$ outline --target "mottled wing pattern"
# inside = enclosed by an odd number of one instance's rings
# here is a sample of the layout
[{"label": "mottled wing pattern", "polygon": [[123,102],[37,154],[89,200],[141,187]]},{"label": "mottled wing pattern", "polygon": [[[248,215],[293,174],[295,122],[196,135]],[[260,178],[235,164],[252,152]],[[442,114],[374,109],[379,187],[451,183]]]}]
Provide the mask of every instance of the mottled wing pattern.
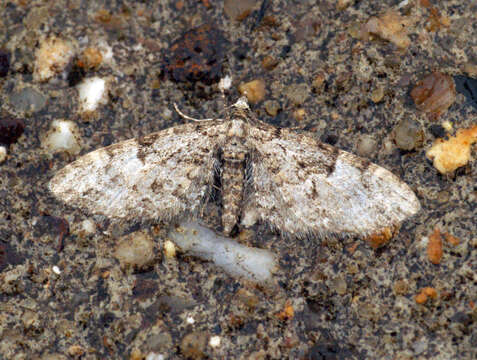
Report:
[{"label": "mottled wing pattern", "polygon": [[83,207],[92,213],[101,214],[113,218],[146,218],[169,219],[184,213],[193,213],[197,211],[204,200],[209,185],[213,184],[213,177],[216,166],[213,154],[218,134],[224,132],[220,128],[224,124],[208,122],[204,124],[191,123],[167,129],[147,136],[141,139],[132,139],[99,149],[83,156],[59,171],[50,182],[49,187],[56,197],[75,206]]},{"label": "mottled wing pattern", "polygon": [[260,121],[256,126],[250,125],[248,140],[251,151],[250,161],[251,173],[250,185],[252,194],[247,199],[243,213],[246,223],[248,217],[263,221],[280,230],[296,236],[311,234],[325,235],[335,233],[346,233],[360,236],[382,231],[387,227],[397,224],[420,209],[419,201],[409,187],[389,171],[366,160],[318,141],[306,135],[296,133],[286,129],[277,129]]}]

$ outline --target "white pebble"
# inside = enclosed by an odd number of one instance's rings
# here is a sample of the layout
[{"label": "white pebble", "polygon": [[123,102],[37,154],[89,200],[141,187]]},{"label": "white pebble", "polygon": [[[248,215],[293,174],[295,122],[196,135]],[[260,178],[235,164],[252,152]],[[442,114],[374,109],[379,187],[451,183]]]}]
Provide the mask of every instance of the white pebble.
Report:
[{"label": "white pebble", "polygon": [[220,346],[221,340],[220,336],[212,336],[209,341],[209,345],[213,348]]},{"label": "white pebble", "polygon": [[93,235],[96,231],[96,225],[92,220],[88,219],[85,219],[81,224],[81,228],[85,235]]},{"label": "white pebble", "polygon": [[137,231],[121,237],[117,245],[114,255],[119,261],[123,268],[131,267],[137,269],[145,268],[152,264],[155,258],[154,249],[154,243],[152,238],[149,233],[142,231]]},{"label": "white pebble", "polygon": [[67,120],[54,120],[51,125],[50,129],[46,135],[43,139],[42,143],[42,147],[47,149],[49,152],[54,153],[64,151],[74,155],[79,153],[81,149],[80,143],[80,139],[79,130],[77,126],[74,122]]},{"label": "white pebble", "polygon": [[148,353],[145,359],[146,360],[163,360],[165,359],[164,355],[160,354],[157,354],[153,352],[149,352],[151,353]]},{"label": "white pebble", "polygon": [[271,280],[273,271],[277,268],[277,263],[274,254],[266,250],[249,247],[241,244],[228,238],[218,235],[211,230],[202,226],[195,222],[185,222],[169,232],[169,237],[185,252],[202,259],[212,261],[232,276],[245,277],[251,280],[259,282],[265,282]]},{"label": "white pebble", "polygon": [[221,89],[221,91],[225,91],[230,89],[232,85],[232,78],[228,75],[227,74],[224,78],[220,79],[219,84],[219,89]]},{"label": "white pebble", "polygon": [[95,110],[101,104],[106,103],[106,82],[104,79],[97,77],[93,77],[82,80],[84,81],[78,85],[79,93],[81,112],[91,112]]},{"label": "white pebble", "polygon": [[52,267],[52,270],[55,274],[60,275],[61,273],[61,271],[59,267],[55,265]]},{"label": "white pebble", "polygon": [[164,242],[164,253],[167,258],[174,258],[176,255],[176,247],[175,245],[172,241],[168,240]]},{"label": "white pebble", "polygon": [[2,163],[6,160],[7,156],[7,151],[6,147],[2,145],[1,147],[0,145],[0,163]]}]

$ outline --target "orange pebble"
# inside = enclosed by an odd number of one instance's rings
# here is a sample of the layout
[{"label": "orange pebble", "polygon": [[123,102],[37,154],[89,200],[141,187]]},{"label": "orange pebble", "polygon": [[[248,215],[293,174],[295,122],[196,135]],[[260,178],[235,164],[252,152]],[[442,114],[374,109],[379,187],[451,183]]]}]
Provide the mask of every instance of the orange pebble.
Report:
[{"label": "orange pebble", "polygon": [[429,261],[434,264],[440,264],[442,257],[443,253],[442,244],[442,239],[440,234],[440,230],[436,227],[433,233],[429,236],[429,240],[427,248],[427,253]]}]

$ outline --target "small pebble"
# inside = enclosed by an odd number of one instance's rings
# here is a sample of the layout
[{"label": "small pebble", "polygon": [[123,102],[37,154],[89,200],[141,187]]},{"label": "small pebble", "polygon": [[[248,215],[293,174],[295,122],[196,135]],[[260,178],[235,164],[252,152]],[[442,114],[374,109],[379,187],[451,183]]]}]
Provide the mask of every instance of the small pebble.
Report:
[{"label": "small pebble", "polygon": [[145,360],[165,360],[165,359],[164,355],[160,354],[157,354],[153,352],[151,352],[146,355]]},{"label": "small pebble", "polygon": [[74,55],[74,48],[70,42],[55,36],[42,40],[39,47],[35,53],[35,58],[33,75],[34,81],[46,81],[58,73],[63,71]]},{"label": "small pebble", "polygon": [[9,145],[16,142],[19,137],[23,134],[25,126],[24,122],[20,119],[8,116],[0,118],[0,144]]},{"label": "small pebble", "polygon": [[410,94],[414,101],[417,108],[420,110],[430,114],[432,118],[437,118],[446,111],[454,102],[456,98],[456,91],[454,81],[449,75],[443,74],[438,72],[434,72],[418,82],[416,86],[412,90]]},{"label": "small pebble", "polygon": [[361,135],[358,141],[357,148],[357,154],[363,157],[370,157],[375,150],[376,150],[377,144],[376,140],[371,136],[367,134],[362,134],[364,135]]},{"label": "small pebble", "polygon": [[238,21],[241,21],[248,17],[257,6],[260,3],[256,0],[242,0],[238,1],[234,0],[224,0],[223,9],[224,12],[227,16],[230,19]]},{"label": "small pebble", "polygon": [[213,348],[219,347],[221,343],[221,337],[219,336],[212,336],[209,341],[209,345]]},{"label": "small pebble", "polygon": [[280,109],[280,105],[277,101],[273,100],[268,100],[264,102],[265,111],[266,111],[268,115],[275,117],[278,113]]},{"label": "small pebble", "polygon": [[416,303],[421,304],[422,304],[426,303],[429,297],[433,299],[436,299],[437,297],[437,293],[435,289],[431,287],[426,287],[422,289],[418,295],[416,295],[415,299]]},{"label": "small pebble", "polygon": [[415,149],[419,147],[423,144],[424,138],[424,133],[421,124],[417,121],[411,118],[407,117],[403,119],[395,126],[393,135],[396,145],[399,149],[409,151]]},{"label": "small pebble", "polygon": [[279,61],[275,58],[269,55],[266,55],[262,60],[262,66],[265,70],[270,71],[272,70],[278,65]]},{"label": "small pebble", "polygon": [[440,230],[436,227],[433,232],[429,237],[427,248],[427,255],[430,262],[434,264],[440,264],[443,254],[443,252],[442,239],[440,234]]},{"label": "small pebble", "polygon": [[83,237],[92,235],[96,233],[96,226],[95,222],[90,219],[86,219],[81,222],[81,223],[78,230],[79,235]]},{"label": "small pebble", "polygon": [[382,101],[384,97],[384,88],[380,86],[379,86],[373,90],[370,97],[371,99],[374,103],[378,103]]},{"label": "small pebble", "polygon": [[257,103],[261,101],[265,98],[266,90],[265,82],[261,79],[257,79],[249,82],[240,84],[238,89],[241,94],[246,96],[249,103],[253,104]]},{"label": "small pebble", "polygon": [[200,331],[202,332],[196,331],[198,332],[193,332],[186,335],[182,340],[180,345],[180,349],[182,354],[185,358],[190,358],[194,360],[201,359],[205,358],[206,356],[205,352],[207,344],[207,340],[208,336],[206,332]]},{"label": "small pebble", "polygon": [[147,267],[152,264],[155,259],[154,246],[154,242],[151,236],[147,233],[143,231],[137,231],[120,238],[115,250],[114,256],[118,259],[122,267],[126,268],[130,267],[136,269],[142,269]]},{"label": "small pebble", "polygon": [[[167,351],[167,349],[171,348],[173,343],[172,336],[166,331],[161,331],[158,333],[154,332],[151,336],[149,336],[146,343],[148,348],[149,349],[157,353],[164,351]],[[155,296],[155,294],[152,295]]]},{"label": "small pebble", "polygon": [[168,240],[164,242],[164,253],[167,259],[168,258],[175,258],[176,256],[176,247],[174,243],[172,241]]},{"label": "small pebble", "polygon": [[81,53],[80,57],[77,62],[78,66],[79,66],[87,70],[92,69],[98,69],[101,64],[103,60],[103,56],[99,48],[93,47],[88,47]]},{"label": "small pebble", "polygon": [[46,149],[51,153],[65,151],[73,155],[78,154],[81,150],[80,142],[81,136],[78,127],[74,122],[67,120],[54,120],[51,124],[49,130],[42,140],[42,147]]},{"label": "small pebble", "polygon": [[451,137],[447,140],[441,139],[436,139],[430,149],[426,153],[427,158],[433,161],[434,167],[442,174],[453,172],[458,168],[467,164],[470,159],[471,153],[471,147],[473,143],[477,142],[477,125],[468,129],[459,129],[455,137]]},{"label": "small pebble", "polygon": [[468,76],[472,77],[473,78],[477,78],[477,63],[470,62],[463,64],[463,71],[468,74]]},{"label": "small pebble", "polygon": [[368,244],[375,250],[389,242],[389,240],[393,237],[395,229],[391,227],[386,227],[380,232],[371,234],[365,239]]},{"label": "small pebble", "polygon": [[41,110],[45,107],[47,99],[42,93],[35,89],[30,87],[26,87],[14,93],[10,96],[10,104],[14,107],[17,112],[37,112]]},{"label": "small pebble", "polygon": [[318,93],[322,91],[324,88],[325,87],[326,75],[324,72],[319,72],[314,78],[312,84],[313,90]]},{"label": "small pebble", "polygon": [[7,150],[5,146],[1,145],[0,146],[0,164],[4,162],[6,160],[7,156]]},{"label": "small pebble", "polygon": [[361,32],[364,39],[368,39],[370,34],[376,35],[383,39],[390,41],[398,47],[404,49],[410,45],[410,40],[408,36],[408,32],[409,28],[412,24],[412,20],[408,17],[401,16],[399,12],[391,9],[378,17],[371,17],[362,28]]},{"label": "small pebble", "polygon": [[206,84],[210,84],[219,81],[222,73],[222,67],[227,45],[222,31],[217,27],[209,23],[205,24],[187,31],[178,39],[171,44],[167,51],[167,55],[163,63],[164,72],[168,74],[175,82],[195,82],[199,81]]},{"label": "small pebble", "polygon": [[396,295],[406,295],[408,291],[408,283],[406,280],[400,279],[402,280],[398,280],[394,283],[393,290]]},{"label": "small pebble", "polygon": [[80,105],[80,112],[90,112],[95,111],[100,104],[104,104],[107,102],[106,91],[106,82],[104,79],[97,77],[94,77],[85,79],[78,85]]},{"label": "small pebble", "polygon": [[303,83],[298,83],[300,84],[293,84],[287,87],[285,95],[288,99],[293,105],[302,105],[307,99],[310,93],[310,90],[307,84]]}]

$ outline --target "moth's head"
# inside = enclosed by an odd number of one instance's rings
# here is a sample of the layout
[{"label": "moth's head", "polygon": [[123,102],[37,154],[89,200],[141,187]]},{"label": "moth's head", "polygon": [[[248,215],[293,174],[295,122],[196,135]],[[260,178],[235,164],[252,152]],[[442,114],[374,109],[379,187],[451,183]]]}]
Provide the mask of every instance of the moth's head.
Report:
[{"label": "moth's head", "polygon": [[254,117],[248,104],[247,98],[243,96],[230,107],[230,112],[229,119],[238,120],[247,122],[251,122]]}]

